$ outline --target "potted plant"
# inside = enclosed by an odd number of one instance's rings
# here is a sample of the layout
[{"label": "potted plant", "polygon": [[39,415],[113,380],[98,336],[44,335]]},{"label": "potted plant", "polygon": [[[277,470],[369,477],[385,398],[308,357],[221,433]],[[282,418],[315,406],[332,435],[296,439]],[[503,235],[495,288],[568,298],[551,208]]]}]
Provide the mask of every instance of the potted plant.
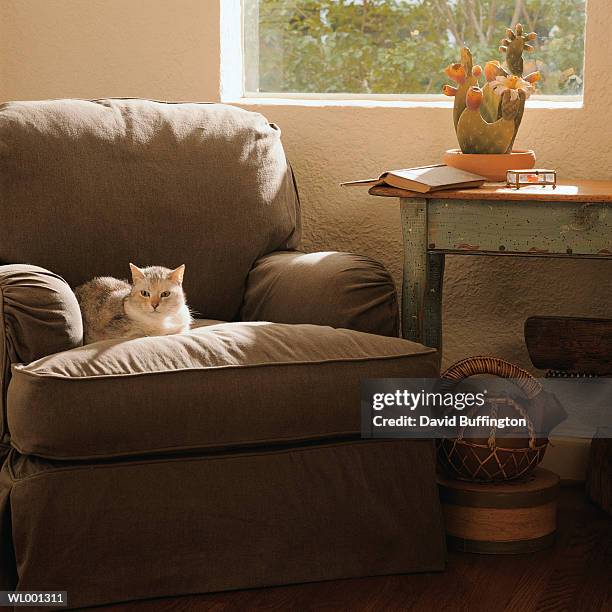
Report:
[{"label": "potted plant", "polygon": [[[487,62],[483,71],[481,66],[473,64],[472,54],[467,47],[462,48],[460,62],[449,65],[445,70],[446,75],[455,82],[456,86],[446,85],[442,89],[445,95],[454,96],[453,119],[460,149],[447,150],[442,160],[448,165],[479,174],[493,181],[505,180],[507,170],[534,168],[536,156],[532,150],[516,150],[512,149],[523,114],[526,100],[534,90],[534,83],[541,79],[538,70],[523,77],[523,52],[534,51],[531,43],[538,37],[535,32],[525,34],[520,23],[514,29],[506,28],[506,37],[501,42],[500,51],[506,54],[507,71],[497,60]],[[479,80],[484,71],[485,85],[480,87]]]}]

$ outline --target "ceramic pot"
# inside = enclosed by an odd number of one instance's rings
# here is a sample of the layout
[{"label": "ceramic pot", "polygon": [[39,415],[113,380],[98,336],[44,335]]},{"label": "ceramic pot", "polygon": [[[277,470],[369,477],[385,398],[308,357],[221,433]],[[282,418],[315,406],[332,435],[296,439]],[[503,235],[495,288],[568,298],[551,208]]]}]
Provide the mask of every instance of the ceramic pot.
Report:
[{"label": "ceramic pot", "polygon": [[497,182],[506,180],[506,171],[512,169],[530,169],[535,166],[536,158],[535,154],[533,150],[513,150],[512,153],[500,154],[463,154],[460,149],[451,149],[446,151],[443,157],[443,162],[447,165],[483,176],[489,181]]}]

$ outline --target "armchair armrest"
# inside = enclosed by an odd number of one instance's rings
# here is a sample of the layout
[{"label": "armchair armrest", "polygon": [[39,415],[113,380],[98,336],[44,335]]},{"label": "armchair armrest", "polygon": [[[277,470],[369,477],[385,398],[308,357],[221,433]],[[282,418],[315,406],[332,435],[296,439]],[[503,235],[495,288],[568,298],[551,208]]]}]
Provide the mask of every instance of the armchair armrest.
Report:
[{"label": "armchair armrest", "polygon": [[397,336],[399,328],[399,313],[397,297],[393,280],[383,265],[367,257],[348,253],[328,252],[306,254],[294,251],[273,253],[258,260],[249,274],[241,316],[244,321],[262,320],[283,323],[308,323],[349,329],[390,336]]},{"label": "armchair armrest", "polygon": [[40,267],[24,264],[0,265],[0,446],[8,444],[9,437],[6,419],[6,393],[11,374],[11,364],[16,363],[28,363],[44,356],[81,345],[83,340],[82,320],[79,305],[73,292],[67,283],[59,276]]}]

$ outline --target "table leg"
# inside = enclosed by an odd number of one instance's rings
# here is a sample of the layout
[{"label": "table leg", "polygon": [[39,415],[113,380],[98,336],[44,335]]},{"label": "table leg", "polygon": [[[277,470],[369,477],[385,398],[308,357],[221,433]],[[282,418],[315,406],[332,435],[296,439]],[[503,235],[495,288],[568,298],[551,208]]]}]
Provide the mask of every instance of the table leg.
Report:
[{"label": "table leg", "polygon": [[400,202],[404,244],[402,318],[403,337],[441,350],[442,343],[441,322],[441,310],[444,263],[444,254],[427,254],[427,201],[423,198],[402,198]]},{"label": "table leg", "polygon": [[428,254],[427,259],[427,288],[425,298],[425,304],[423,326],[423,343],[427,346],[437,348],[441,355],[443,342],[442,333],[442,300],[443,282],[445,258],[444,254]]}]

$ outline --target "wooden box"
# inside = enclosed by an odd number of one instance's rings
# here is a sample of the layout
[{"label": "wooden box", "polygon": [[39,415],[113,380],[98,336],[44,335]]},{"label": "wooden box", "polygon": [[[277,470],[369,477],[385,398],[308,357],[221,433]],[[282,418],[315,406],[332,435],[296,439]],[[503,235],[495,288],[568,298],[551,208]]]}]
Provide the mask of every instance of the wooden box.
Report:
[{"label": "wooden box", "polygon": [[523,478],[507,482],[481,483],[439,477],[438,481],[446,528],[448,545],[450,549],[476,553],[501,554],[516,554],[536,551],[550,546],[554,541],[559,480],[559,476],[540,467]]}]

